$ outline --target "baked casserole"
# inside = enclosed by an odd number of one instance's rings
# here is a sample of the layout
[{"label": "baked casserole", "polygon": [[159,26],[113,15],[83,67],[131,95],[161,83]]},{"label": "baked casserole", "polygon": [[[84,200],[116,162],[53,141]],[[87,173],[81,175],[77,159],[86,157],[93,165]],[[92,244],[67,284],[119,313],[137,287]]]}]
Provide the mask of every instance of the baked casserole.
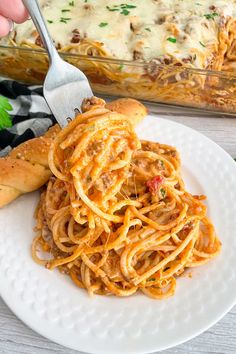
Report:
[{"label": "baked casserole", "polygon": [[[232,73],[235,65],[236,25],[236,0],[130,0],[126,2],[110,0],[68,0],[64,1],[54,0],[40,0],[40,4],[50,32],[59,51],[63,53],[68,61],[82,69],[89,78],[95,91],[99,93],[128,96],[154,101],[208,108],[231,112],[236,111],[235,78]],[[3,75],[29,82],[42,82],[48,65],[41,40],[31,20],[15,27],[9,38],[0,40],[0,51],[1,57],[0,70]]]}]

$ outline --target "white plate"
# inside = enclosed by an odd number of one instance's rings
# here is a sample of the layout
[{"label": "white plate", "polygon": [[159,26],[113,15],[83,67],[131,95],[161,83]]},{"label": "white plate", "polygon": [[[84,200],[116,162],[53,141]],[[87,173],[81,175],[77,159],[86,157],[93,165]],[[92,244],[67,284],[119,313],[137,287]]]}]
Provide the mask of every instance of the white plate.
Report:
[{"label": "white plate", "polygon": [[137,129],[139,137],[176,146],[181,153],[184,178],[190,191],[194,193],[207,194],[209,214],[215,225],[223,245],[221,255],[206,265],[194,270],[192,279],[186,278],[178,279],[176,295],[166,300],[153,300],[141,294],[127,298],[104,297],[98,296],[90,299],[86,292],[77,288],[69,278],[56,271],[49,271],[34,263],[30,254],[30,246],[34,234],[32,230],[34,225],[33,214],[38,198],[38,192],[20,198],[0,212],[0,292],[4,300],[16,315],[30,327],[44,336],[60,344],[74,349],[91,353],[148,353],[168,348],[181,343],[201,333],[221,318],[236,303],[236,163],[219,146],[195,131],[174,122],[149,116]]}]

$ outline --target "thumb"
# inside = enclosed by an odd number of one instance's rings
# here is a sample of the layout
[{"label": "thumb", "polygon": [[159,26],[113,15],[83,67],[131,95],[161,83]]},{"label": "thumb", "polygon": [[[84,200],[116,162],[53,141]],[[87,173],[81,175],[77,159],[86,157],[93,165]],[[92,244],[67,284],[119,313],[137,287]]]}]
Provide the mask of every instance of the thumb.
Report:
[{"label": "thumb", "polygon": [[11,21],[0,15],[0,37],[6,36],[9,32],[12,24]]}]

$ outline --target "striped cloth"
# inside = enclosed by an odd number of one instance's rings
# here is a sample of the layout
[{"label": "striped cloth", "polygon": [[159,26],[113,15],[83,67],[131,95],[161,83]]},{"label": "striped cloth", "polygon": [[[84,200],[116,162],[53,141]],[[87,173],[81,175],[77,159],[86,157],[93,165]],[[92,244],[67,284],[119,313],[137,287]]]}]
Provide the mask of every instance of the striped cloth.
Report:
[{"label": "striped cloth", "polygon": [[56,122],[43,96],[42,86],[28,86],[12,80],[0,79],[0,95],[7,97],[13,108],[13,110],[10,114],[12,119],[13,125],[11,128],[5,129],[0,131],[0,157],[7,155],[11,150],[13,148],[25,141],[44,134],[48,129],[51,126]]}]

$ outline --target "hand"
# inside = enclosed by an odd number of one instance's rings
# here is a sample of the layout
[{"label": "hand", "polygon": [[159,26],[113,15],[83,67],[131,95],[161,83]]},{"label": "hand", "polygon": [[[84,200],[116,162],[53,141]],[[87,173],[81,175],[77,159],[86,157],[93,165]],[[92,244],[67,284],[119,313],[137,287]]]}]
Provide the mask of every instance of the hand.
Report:
[{"label": "hand", "polygon": [[27,20],[29,16],[27,11],[24,6],[21,0],[0,0],[0,37],[5,36],[8,34],[12,27],[12,21],[16,22],[17,23],[21,23]]}]

